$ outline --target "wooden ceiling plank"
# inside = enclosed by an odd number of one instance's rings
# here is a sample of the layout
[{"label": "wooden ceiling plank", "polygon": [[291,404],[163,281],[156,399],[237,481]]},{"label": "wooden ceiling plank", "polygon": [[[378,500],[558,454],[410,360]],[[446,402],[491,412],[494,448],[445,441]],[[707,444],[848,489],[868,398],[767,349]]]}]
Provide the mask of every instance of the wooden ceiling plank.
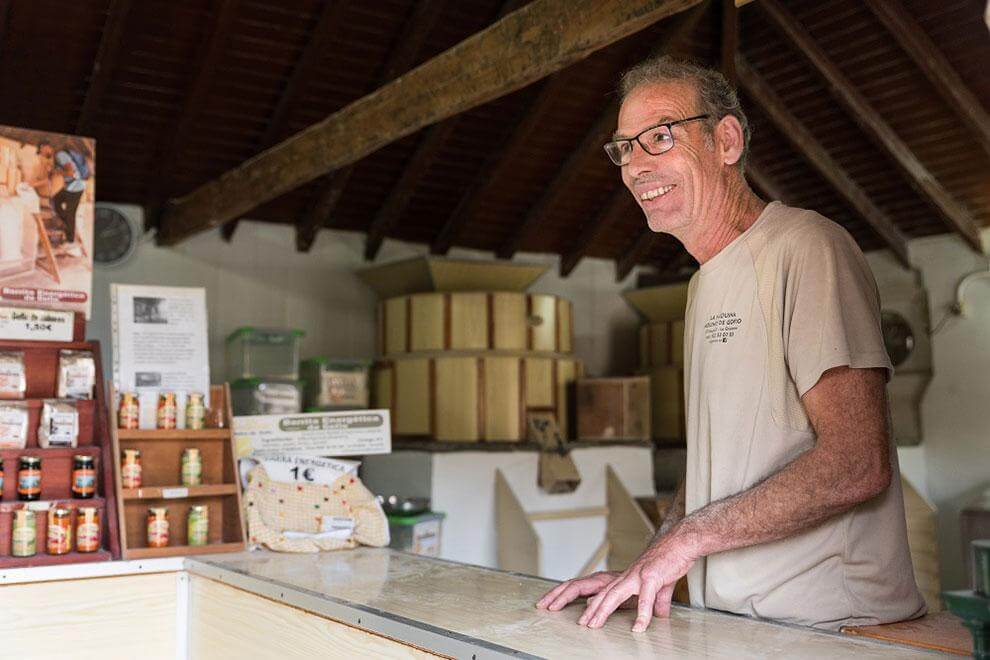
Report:
[{"label": "wooden ceiling plank", "polygon": [[239,225],[240,221],[238,218],[225,224],[221,228],[221,236],[224,241],[228,243],[232,242],[233,237]]},{"label": "wooden ceiling plank", "polygon": [[748,157],[746,165],[747,179],[757,187],[767,201],[780,201],[786,203],[792,201],[775,180],[767,174],[765,170]]},{"label": "wooden ceiling plank", "polygon": [[[597,152],[602,159],[601,146],[610,139],[616,127],[620,103],[617,99],[606,107],[585,134],[576,148],[572,150],[556,174],[535,203],[531,205],[522,221],[495,253],[499,258],[510,259],[526,242],[544,222],[548,213],[574,185],[583,165],[590,154]],[[701,6],[689,12],[685,12],[672,19],[664,28],[650,54],[656,56],[672,50],[687,34],[691,33],[706,8]]]},{"label": "wooden ceiling plank", "polygon": [[340,27],[343,21],[343,10],[346,4],[345,0],[328,0],[324,5],[312,34],[295,64],[278,100],[265,129],[258,143],[259,150],[270,147],[284,131],[288,123],[291,110],[295,105],[299,95],[313,75],[331,43],[335,30]]},{"label": "wooden ceiling plank", "polygon": [[401,77],[176,200],[165,210],[157,240],[164,245],[173,245],[193,235],[225,223],[324,174],[353,163],[380,148],[418,130],[523,87],[649,25],[697,4],[701,0],[536,0]]},{"label": "wooden ceiling plank", "polygon": [[910,14],[899,0],[866,0],[865,4],[876,16],[896,40],[941,97],[952,112],[956,113],[985,153],[990,157],[990,117],[979,100],[968,87],[936,44]]},{"label": "wooden ceiling plank", "polygon": [[753,101],[757,103],[782,136],[788,139],[794,147],[832,186],[866,222],[905,267],[910,267],[906,239],[887,215],[875,205],[868,195],[828,153],[804,125],[790,113],[783,101],[774,93],[743,57],[739,54],[736,65],[739,82]]},{"label": "wooden ceiling plank", "polygon": [[[444,3],[439,0],[428,2],[417,2],[412,15],[406,22],[395,44],[386,59],[381,72],[374,84],[376,88],[390,81],[409,70],[414,64],[428,35],[438,19]],[[355,164],[351,164],[339,170],[335,175],[327,177],[327,182],[319,193],[313,206],[296,221],[296,238],[297,250],[301,252],[309,252],[319,228],[324,226],[330,218],[343,195],[353,172]],[[390,211],[400,216],[399,200],[390,198],[391,206]]]},{"label": "wooden ceiling plank", "polygon": [[721,24],[720,59],[720,70],[732,86],[736,86],[735,55],[738,50],[739,35],[738,37],[739,22],[738,8],[734,0],[722,0],[720,16]]},{"label": "wooden ceiling plank", "polygon": [[777,28],[811,64],[818,74],[827,81],[829,91],[877,146],[894,162],[917,193],[936,210],[949,229],[958,235],[977,252],[982,251],[977,222],[968,209],[954,199],[920,161],[910,148],[841,71],[779,0],[763,0],[759,5]]},{"label": "wooden ceiling plank", "polygon": [[[182,107],[170,137],[166,138],[159,162],[149,203],[153,206],[159,206],[169,194],[175,175],[180,153],[187,141],[190,129],[205,104],[211,86],[215,77],[218,64],[226,48],[239,4],[239,0],[218,0],[213,16],[212,26],[201,43],[195,61],[200,64],[185,95]],[[159,217],[159,222],[163,220],[168,211],[164,209]]]},{"label": "wooden ceiling plank", "polygon": [[621,283],[632,270],[650,251],[658,238],[658,233],[653,231],[648,226],[641,231],[639,235],[625,253],[616,260],[616,281]]},{"label": "wooden ceiling plank", "polygon": [[75,129],[77,135],[90,135],[94,132],[96,115],[107,88],[120,53],[124,32],[124,26],[132,4],[132,0],[111,0],[89,81]]},{"label": "wooden ceiling plank", "polygon": [[641,215],[640,211],[628,189],[621,182],[618,187],[609,197],[594,219],[583,227],[577,239],[567,252],[562,255],[560,261],[560,277],[567,277],[576,267],[595,243],[605,235],[606,230],[615,225],[619,218],[634,213]]}]

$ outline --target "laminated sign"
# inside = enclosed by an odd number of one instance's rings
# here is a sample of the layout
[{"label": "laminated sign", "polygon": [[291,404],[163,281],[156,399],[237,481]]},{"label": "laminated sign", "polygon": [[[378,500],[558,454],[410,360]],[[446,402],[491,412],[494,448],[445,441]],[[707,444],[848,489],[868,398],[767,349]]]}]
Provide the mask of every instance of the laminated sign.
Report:
[{"label": "laminated sign", "polygon": [[328,412],[282,415],[261,415],[233,417],[232,427],[237,456],[271,457],[277,455],[312,456],[346,456],[391,453],[390,417],[388,409],[339,412]]}]

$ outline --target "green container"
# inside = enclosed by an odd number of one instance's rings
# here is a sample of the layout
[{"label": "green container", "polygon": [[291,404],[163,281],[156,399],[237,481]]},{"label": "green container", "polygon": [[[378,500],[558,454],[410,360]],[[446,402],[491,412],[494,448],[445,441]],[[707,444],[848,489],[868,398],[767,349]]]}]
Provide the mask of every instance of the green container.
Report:
[{"label": "green container", "polygon": [[442,524],[445,514],[434,512],[427,512],[422,514],[412,515],[404,515],[392,514],[387,516],[389,522],[390,538],[389,547],[400,550],[422,555],[436,557],[440,556]]},{"label": "green container", "polygon": [[226,368],[228,381],[251,378],[264,378],[290,380],[295,380],[300,377],[298,372],[301,341],[305,334],[302,330],[243,327],[234,332],[226,339]]},{"label": "green container", "polygon": [[974,584],[976,592],[980,595],[984,597],[990,598],[990,539],[985,540],[977,540],[972,542],[972,548],[974,563]]},{"label": "green container", "polygon": [[283,380],[251,378],[240,379],[230,383],[232,412],[234,416],[289,414],[297,414],[302,411],[303,389],[303,380]]},{"label": "green container", "polygon": [[325,357],[317,357],[305,360],[301,364],[301,377],[304,383],[304,404],[308,412],[351,410],[360,410],[369,408],[370,361],[361,360],[333,359]]}]

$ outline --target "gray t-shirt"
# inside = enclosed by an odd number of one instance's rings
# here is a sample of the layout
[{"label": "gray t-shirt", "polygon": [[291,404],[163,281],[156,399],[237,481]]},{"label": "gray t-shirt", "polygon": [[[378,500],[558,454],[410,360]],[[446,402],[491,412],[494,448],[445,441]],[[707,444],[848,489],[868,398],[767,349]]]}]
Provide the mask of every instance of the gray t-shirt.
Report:
[{"label": "gray t-shirt", "polygon": [[[686,490],[686,513],[747,489],[776,472],[815,444],[816,437],[800,399],[828,369],[840,366],[892,369],[882,341],[879,296],[873,276],[857,244],[842,228],[818,214],[773,202],[767,206],[753,226],[701,267],[689,286],[685,338],[685,385],[688,452]],[[812,529],[782,540],[715,554],[697,562],[688,575],[692,605],[834,629],[847,625],[867,625],[909,619],[925,613],[925,605],[915,583],[908,546],[897,456],[891,445],[892,481],[886,492]]]}]

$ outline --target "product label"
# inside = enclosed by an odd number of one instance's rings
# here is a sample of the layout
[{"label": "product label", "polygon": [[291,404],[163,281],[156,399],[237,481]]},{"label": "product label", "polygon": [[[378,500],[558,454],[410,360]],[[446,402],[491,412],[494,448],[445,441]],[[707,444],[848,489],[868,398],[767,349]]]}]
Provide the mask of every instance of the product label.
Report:
[{"label": "product label", "polygon": [[28,556],[36,553],[36,530],[34,525],[25,525],[15,527],[12,534],[12,556]]},{"label": "product label", "polygon": [[161,492],[163,499],[172,499],[188,497],[189,492],[187,488],[163,488]]},{"label": "product label", "polygon": [[165,519],[150,519],[147,528],[148,543],[149,547],[167,547],[169,539],[169,522]]},{"label": "product label", "polygon": [[73,492],[78,495],[87,495],[95,492],[95,471],[87,468],[75,470],[73,474]]},{"label": "product label", "polygon": [[0,448],[23,448],[26,443],[26,437],[28,416],[26,411],[18,410],[10,410],[9,408],[5,410],[0,410]]},{"label": "product label", "polygon": [[175,405],[167,405],[165,406],[159,406],[157,414],[157,423],[158,429],[168,430],[169,429],[175,429],[177,422],[177,413]]},{"label": "product label", "polygon": [[191,486],[199,485],[201,481],[202,466],[199,459],[191,460],[186,456],[183,456],[181,470],[182,485]]},{"label": "product label", "polygon": [[324,406],[348,406],[358,408],[368,408],[368,397],[367,376],[363,371],[351,373],[327,372],[321,373],[321,390],[319,396],[319,405]]},{"label": "product label", "polygon": [[70,537],[69,530],[66,520],[66,524],[56,523],[49,524],[48,529],[48,540],[47,538],[48,552],[51,554],[64,554],[70,552]]},{"label": "product label", "polygon": [[34,470],[23,470],[19,472],[18,489],[19,493],[27,495],[40,493],[40,489],[41,475],[40,471]]},{"label": "product label", "polygon": [[79,523],[77,530],[77,549],[81,552],[93,552],[99,549],[100,541],[100,525],[96,522],[88,522],[84,521]]},{"label": "product label", "polygon": [[188,537],[188,545],[195,546],[206,545],[208,541],[208,519],[200,515],[190,514],[187,533]]},{"label": "product label", "polygon": [[63,446],[67,447],[72,445],[76,438],[78,425],[78,412],[52,412],[48,430],[48,441],[50,446]]},{"label": "product label", "polygon": [[192,430],[202,429],[204,427],[205,413],[205,407],[201,405],[189,404],[186,409],[186,428]]},{"label": "product label", "polygon": [[140,463],[124,463],[121,469],[122,484],[124,488],[137,488],[141,486],[142,476],[142,469]]}]

